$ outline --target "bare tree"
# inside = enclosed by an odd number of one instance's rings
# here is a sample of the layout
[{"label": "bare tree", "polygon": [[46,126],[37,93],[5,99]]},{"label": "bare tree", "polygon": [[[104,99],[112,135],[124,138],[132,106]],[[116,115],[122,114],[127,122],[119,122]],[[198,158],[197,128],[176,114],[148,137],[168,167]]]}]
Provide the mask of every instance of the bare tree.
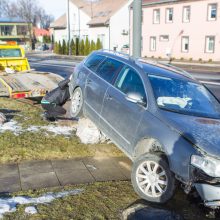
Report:
[{"label": "bare tree", "polygon": [[38,18],[37,18],[40,23],[41,28],[47,29],[49,28],[51,23],[54,21],[54,17],[51,15],[47,14],[45,10],[43,8],[39,8],[38,11]]}]

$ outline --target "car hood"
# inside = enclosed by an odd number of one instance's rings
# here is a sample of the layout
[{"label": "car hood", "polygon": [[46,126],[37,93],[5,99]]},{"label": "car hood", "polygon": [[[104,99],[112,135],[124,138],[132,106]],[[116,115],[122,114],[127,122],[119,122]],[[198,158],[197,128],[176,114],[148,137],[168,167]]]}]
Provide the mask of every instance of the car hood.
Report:
[{"label": "car hood", "polygon": [[203,151],[209,155],[215,157],[220,158],[220,119],[214,119],[199,117],[180,114],[166,111],[162,111],[163,119],[167,121],[165,122],[175,129],[183,136]]}]

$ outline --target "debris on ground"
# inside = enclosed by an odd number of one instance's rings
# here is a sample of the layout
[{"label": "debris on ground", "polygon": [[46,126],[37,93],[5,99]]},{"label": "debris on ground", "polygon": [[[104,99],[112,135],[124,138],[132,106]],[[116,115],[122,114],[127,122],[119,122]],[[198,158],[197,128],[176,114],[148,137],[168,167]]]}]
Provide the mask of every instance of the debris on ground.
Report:
[{"label": "debris on ground", "polygon": [[[8,212],[14,212],[17,210],[17,206],[20,205],[26,205],[31,204],[35,205],[42,204],[48,204],[52,202],[53,200],[66,197],[68,196],[72,196],[77,195],[83,192],[83,189],[75,189],[77,190],[65,191],[57,193],[47,193],[41,196],[42,197],[34,198],[22,196],[20,196],[9,198],[0,198],[0,218],[3,218],[3,215]],[[36,214],[35,210],[36,211],[37,211],[35,207],[27,207],[25,210],[26,213],[31,214]]]},{"label": "debris on ground", "polygon": [[2,113],[0,113],[0,125],[4,124],[6,122],[6,118],[4,114]]},{"label": "debris on ground", "polygon": [[79,137],[80,141],[84,144],[94,144],[103,143],[109,139],[97,128],[97,127],[92,121],[86,118],[80,118],[78,122],[76,135]]}]

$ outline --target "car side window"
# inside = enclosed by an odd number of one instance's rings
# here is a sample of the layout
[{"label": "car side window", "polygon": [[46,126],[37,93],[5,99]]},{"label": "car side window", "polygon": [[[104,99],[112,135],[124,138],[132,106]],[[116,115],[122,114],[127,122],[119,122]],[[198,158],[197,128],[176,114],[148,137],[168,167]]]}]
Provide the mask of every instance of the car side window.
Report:
[{"label": "car side window", "polygon": [[142,97],[143,101],[146,101],[146,96],[144,86],[140,77],[137,73],[136,71],[129,67],[125,66],[121,71],[119,74],[117,79],[115,83],[116,88],[117,88],[122,92],[126,94],[126,95],[130,93],[134,93],[138,94]]},{"label": "car side window", "polygon": [[88,68],[93,71],[95,71],[100,63],[105,59],[105,57],[100,55],[92,55],[86,60],[85,64],[87,67]]},{"label": "car side window", "polygon": [[112,82],[112,81],[116,75],[121,69],[123,66],[124,65],[120,62],[113,59],[107,58],[100,66],[97,71],[97,74],[102,78],[108,82]]}]

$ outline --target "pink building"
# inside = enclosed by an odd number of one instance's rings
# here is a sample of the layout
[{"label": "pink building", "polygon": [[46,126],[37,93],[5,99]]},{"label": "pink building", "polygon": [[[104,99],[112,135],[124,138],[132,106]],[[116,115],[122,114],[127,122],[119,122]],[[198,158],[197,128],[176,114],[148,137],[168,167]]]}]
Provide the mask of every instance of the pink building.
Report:
[{"label": "pink building", "polygon": [[[143,0],[143,9],[142,40],[143,38],[142,47],[142,56],[167,58],[170,56],[178,59],[197,60],[201,59],[206,60],[220,61],[220,0]],[[132,42],[132,35],[131,40]]]}]

